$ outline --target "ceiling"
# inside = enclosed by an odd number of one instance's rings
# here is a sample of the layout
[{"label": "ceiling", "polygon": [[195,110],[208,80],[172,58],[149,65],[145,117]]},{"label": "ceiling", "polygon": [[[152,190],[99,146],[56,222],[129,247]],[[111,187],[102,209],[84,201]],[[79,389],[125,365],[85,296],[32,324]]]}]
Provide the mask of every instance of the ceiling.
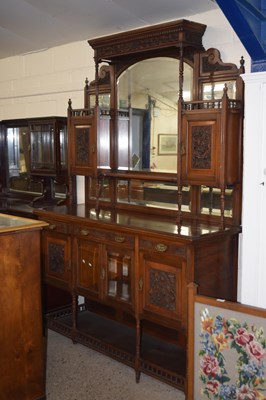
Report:
[{"label": "ceiling", "polygon": [[8,57],[37,51],[72,42],[86,40],[97,37],[150,25],[183,18],[218,8],[214,0],[2,0],[0,6],[0,59]]}]

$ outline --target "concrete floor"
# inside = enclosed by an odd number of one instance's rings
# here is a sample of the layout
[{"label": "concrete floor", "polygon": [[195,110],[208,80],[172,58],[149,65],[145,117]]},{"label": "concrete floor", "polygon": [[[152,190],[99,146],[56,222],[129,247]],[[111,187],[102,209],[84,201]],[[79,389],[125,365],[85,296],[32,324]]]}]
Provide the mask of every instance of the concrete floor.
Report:
[{"label": "concrete floor", "polygon": [[136,385],[134,370],[110,358],[79,344],[73,344],[71,340],[53,331],[48,330],[47,367],[46,390],[47,400],[156,400],[185,400],[184,394],[176,389],[144,374],[141,374],[140,382]]}]

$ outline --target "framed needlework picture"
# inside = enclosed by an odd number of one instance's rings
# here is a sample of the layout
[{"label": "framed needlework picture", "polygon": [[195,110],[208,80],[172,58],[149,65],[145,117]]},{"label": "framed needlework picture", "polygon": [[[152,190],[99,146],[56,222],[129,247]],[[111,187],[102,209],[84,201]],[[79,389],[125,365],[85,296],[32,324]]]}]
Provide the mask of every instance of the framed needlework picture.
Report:
[{"label": "framed needlework picture", "polygon": [[195,285],[191,284],[189,288],[188,364],[187,400],[211,399],[226,400],[261,400],[266,399],[266,310],[264,309],[197,295]]}]

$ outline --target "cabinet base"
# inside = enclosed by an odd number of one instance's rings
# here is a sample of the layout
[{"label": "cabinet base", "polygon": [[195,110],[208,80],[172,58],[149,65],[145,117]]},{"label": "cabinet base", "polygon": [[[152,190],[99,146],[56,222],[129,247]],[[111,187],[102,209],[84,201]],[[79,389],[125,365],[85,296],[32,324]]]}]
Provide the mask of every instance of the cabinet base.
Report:
[{"label": "cabinet base", "polygon": [[[84,345],[127,365],[128,366],[134,368],[135,358],[135,329],[86,310],[85,305],[80,305],[78,309],[78,325],[77,329],[73,329],[71,307],[63,308],[52,312],[46,315],[47,327],[69,338],[74,342]],[[142,338],[142,342],[140,366],[140,371],[152,377],[183,391],[185,390],[186,374],[186,353],[184,348],[169,343],[150,336],[143,333]]]}]

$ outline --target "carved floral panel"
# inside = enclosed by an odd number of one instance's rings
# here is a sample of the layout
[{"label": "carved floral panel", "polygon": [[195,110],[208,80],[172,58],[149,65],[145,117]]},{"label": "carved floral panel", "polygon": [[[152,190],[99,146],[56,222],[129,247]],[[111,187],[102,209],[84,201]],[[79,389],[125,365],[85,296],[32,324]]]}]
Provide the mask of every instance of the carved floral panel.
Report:
[{"label": "carved floral panel", "polygon": [[158,270],[156,269],[150,269],[150,273],[149,277],[150,281],[150,288],[149,295],[150,299],[150,304],[163,308],[169,311],[176,311],[176,275],[172,273]]},{"label": "carved floral panel", "polygon": [[191,159],[192,165],[191,165],[193,169],[211,169],[211,138],[212,126],[192,126],[192,155]]},{"label": "carved floral panel", "polygon": [[64,274],[65,256],[64,245],[56,243],[49,243],[49,270],[54,273],[60,274]]}]

